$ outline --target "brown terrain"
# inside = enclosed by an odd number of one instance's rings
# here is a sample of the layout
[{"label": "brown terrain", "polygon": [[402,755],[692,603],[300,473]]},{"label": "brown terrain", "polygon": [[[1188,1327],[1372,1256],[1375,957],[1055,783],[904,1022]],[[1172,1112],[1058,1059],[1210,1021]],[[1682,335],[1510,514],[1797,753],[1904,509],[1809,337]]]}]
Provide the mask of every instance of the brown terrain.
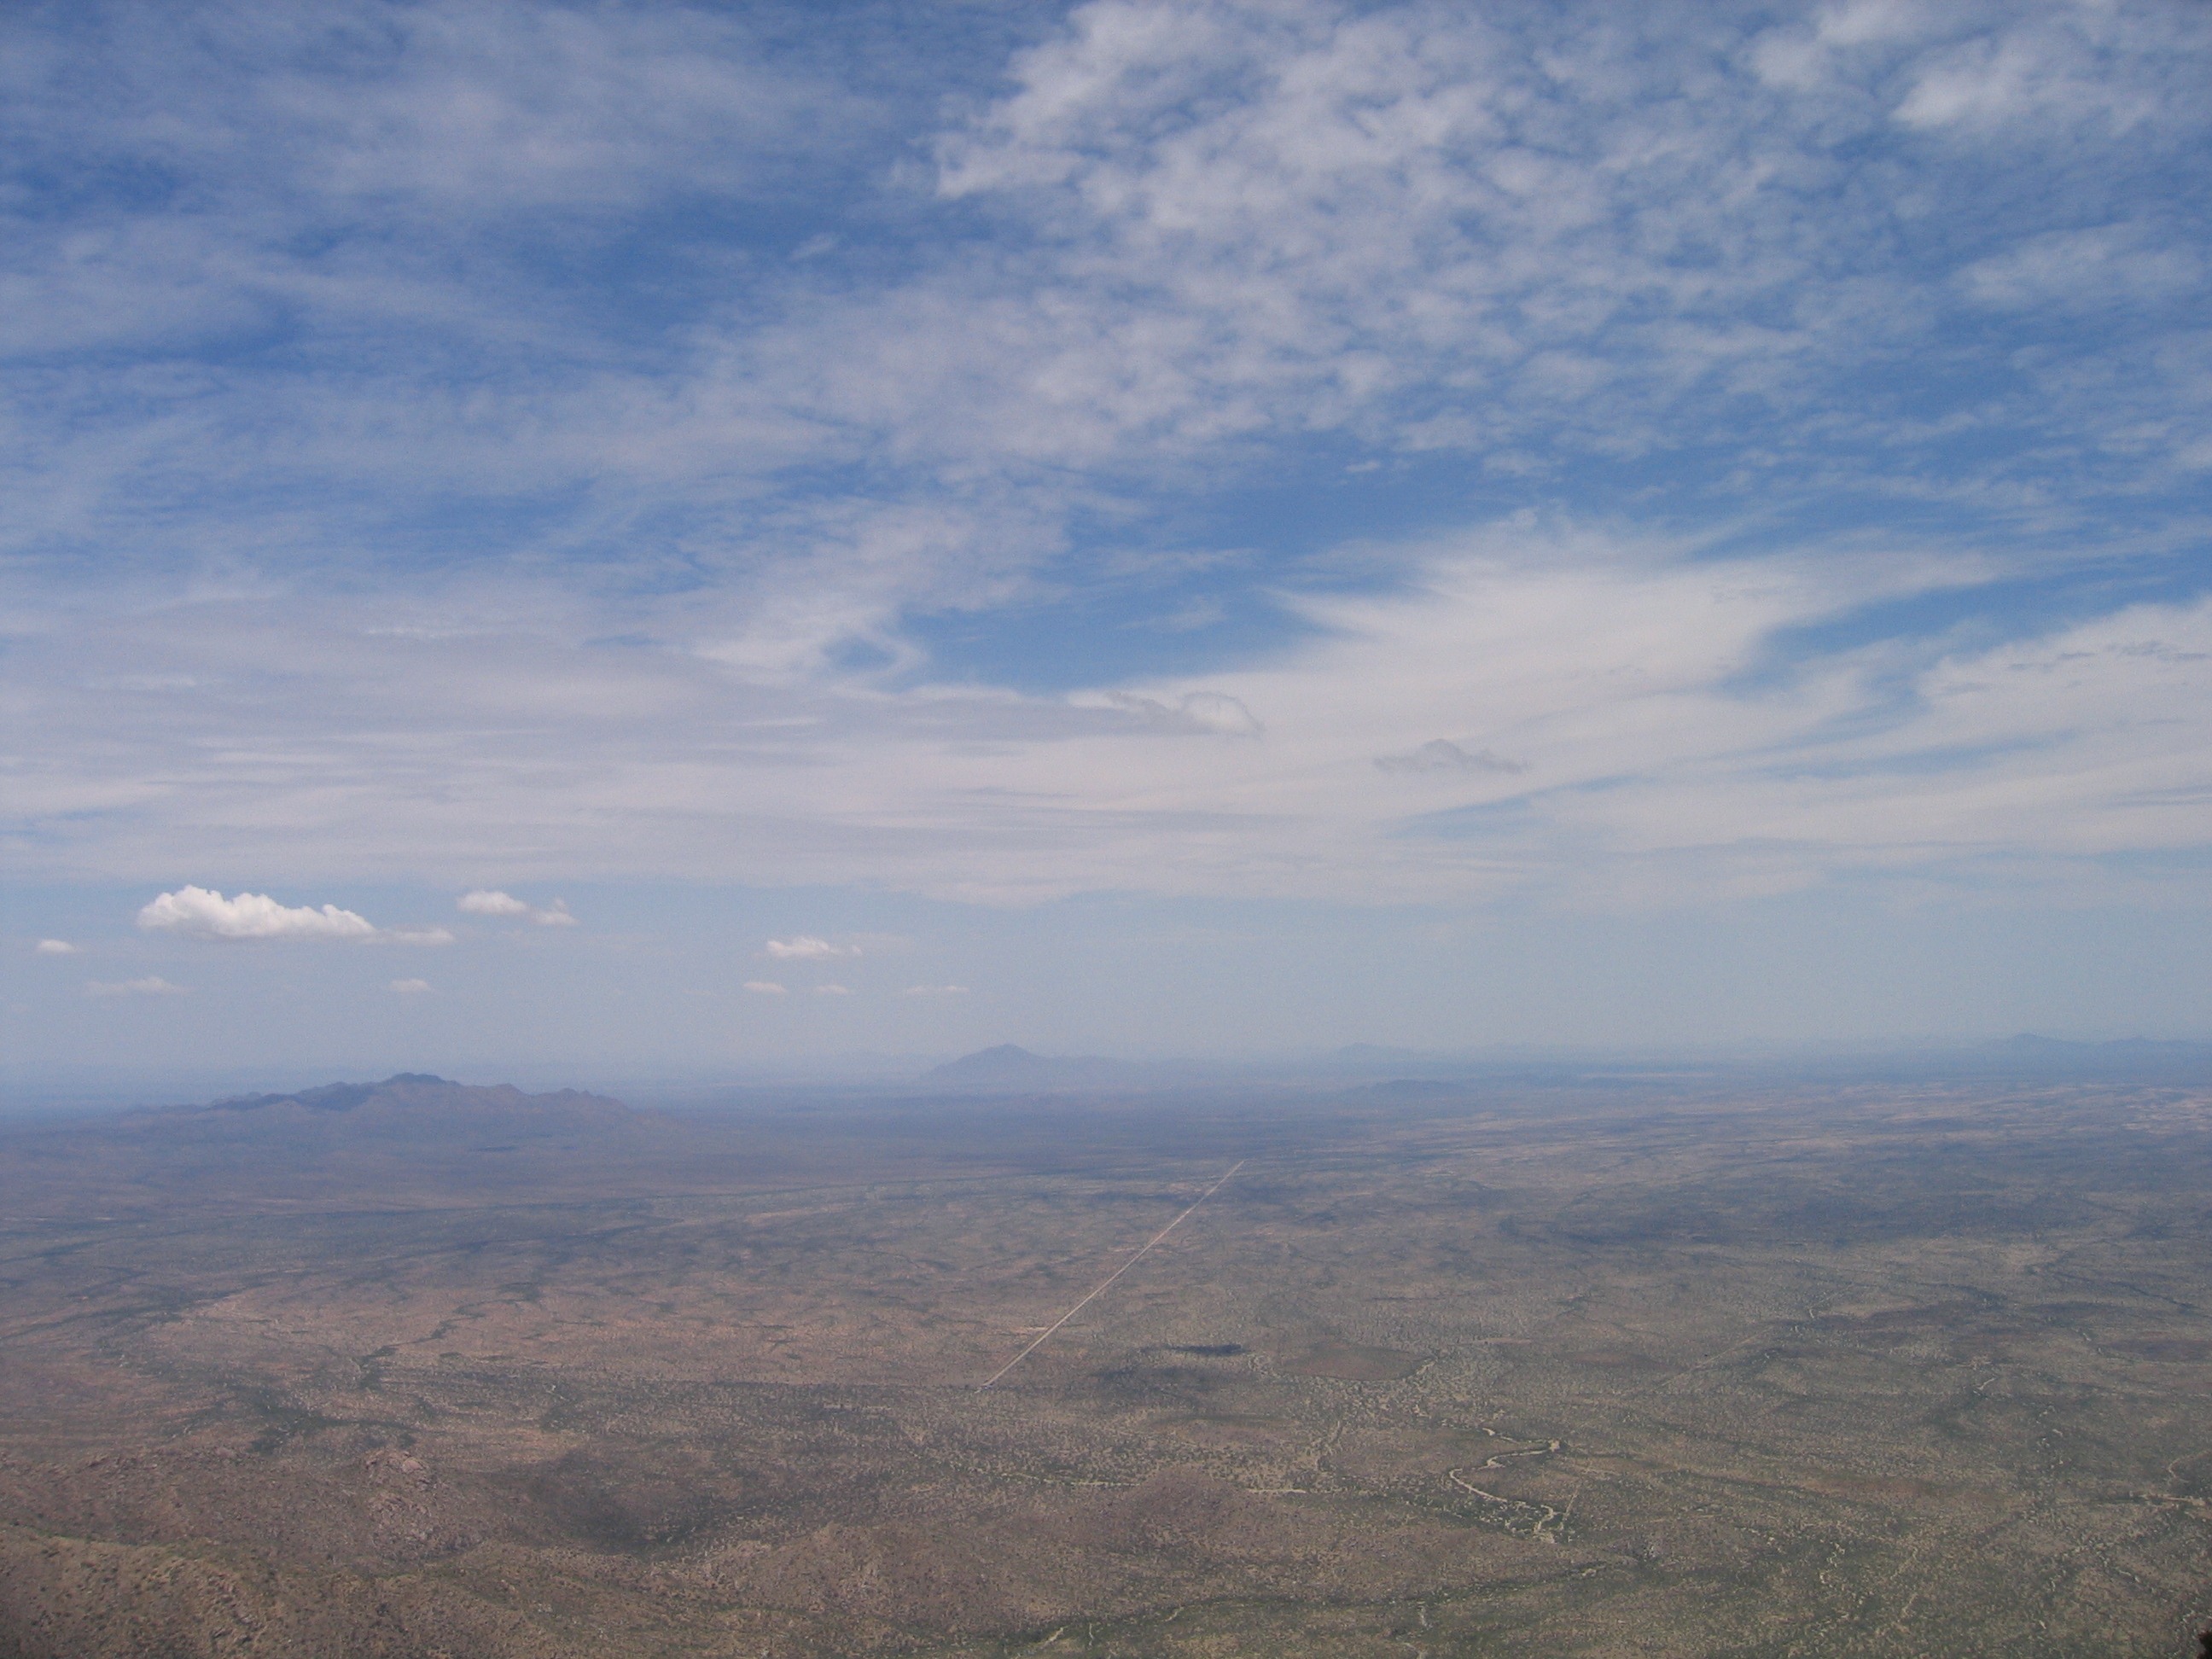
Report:
[{"label": "brown terrain", "polygon": [[[0,1378],[0,1656],[567,1659],[567,1656],[1126,1655],[2185,1656],[2212,1610],[2212,1092],[2177,1085],[1927,1081],[1814,1085],[1682,1075],[1384,1089],[912,1099],[795,1096],[678,1114],[420,1079],[13,1130],[0,1138],[5,1331]],[[1243,1158],[1237,1176],[994,1387],[988,1380]]]}]

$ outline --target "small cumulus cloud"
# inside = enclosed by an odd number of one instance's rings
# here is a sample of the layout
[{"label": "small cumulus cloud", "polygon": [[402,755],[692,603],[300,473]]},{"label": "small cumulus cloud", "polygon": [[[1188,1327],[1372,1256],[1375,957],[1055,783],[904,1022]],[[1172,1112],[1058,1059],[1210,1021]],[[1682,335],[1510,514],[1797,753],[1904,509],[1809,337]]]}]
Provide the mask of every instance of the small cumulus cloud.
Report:
[{"label": "small cumulus cloud", "polygon": [[71,956],[82,953],[80,948],[73,944],[58,939],[41,939],[34,947],[36,954],[52,956]]},{"label": "small cumulus cloud", "polygon": [[164,997],[186,994],[185,989],[157,975],[119,982],[89,981],[85,988],[85,995],[96,998]]},{"label": "small cumulus cloud", "polygon": [[456,943],[456,936],[445,928],[434,927],[410,927],[387,930],[379,936],[385,941],[396,944],[428,946],[441,946]]},{"label": "small cumulus cloud", "polygon": [[1528,762],[1501,757],[1486,749],[1470,752],[1447,740],[1434,739],[1406,754],[1376,757],[1374,763],[1378,769],[1394,773],[1462,773],[1486,771],[1516,774],[1528,770]]},{"label": "small cumulus cloud", "polygon": [[1265,729],[1243,701],[1227,694],[1201,691],[1187,694],[1173,707],[1154,699],[1122,693],[1109,693],[1109,702],[1136,715],[1150,729],[1167,732],[1258,738]]},{"label": "small cumulus cloud", "polygon": [[577,920],[570,912],[565,900],[556,898],[550,906],[538,908],[502,890],[477,889],[468,892],[457,901],[457,908],[466,914],[488,917],[528,918],[540,926],[565,927],[577,925]]},{"label": "small cumulus cloud", "polygon": [[283,906],[269,896],[242,892],[227,900],[221,892],[188,885],[171,893],[162,893],[139,911],[137,922],[142,929],[173,931],[189,937],[228,940],[309,939],[364,939],[376,937],[379,930],[361,915],[327,903],[319,908]]},{"label": "small cumulus cloud", "polygon": [[817,960],[843,957],[860,957],[863,952],[858,945],[839,945],[816,936],[799,935],[788,940],[769,939],[765,944],[763,954],[777,960]]},{"label": "small cumulus cloud", "polygon": [[392,992],[404,996],[412,996],[428,994],[433,989],[427,981],[417,978],[407,978],[391,981],[389,988]]},{"label": "small cumulus cloud", "polygon": [[918,985],[908,988],[898,994],[902,996],[919,997],[951,996],[967,994],[969,988],[956,985],[945,985],[939,986]]},{"label": "small cumulus cloud", "polygon": [[826,983],[814,987],[814,994],[817,995],[845,996],[854,994],[850,988],[836,983]]},{"label": "small cumulus cloud", "polygon": [[744,982],[743,988],[749,993],[763,995],[781,996],[788,994],[787,988],[783,985],[775,981],[752,981]]},{"label": "small cumulus cloud", "polygon": [[476,889],[457,900],[457,908],[466,914],[489,916],[518,916],[530,914],[532,906],[502,891]]}]

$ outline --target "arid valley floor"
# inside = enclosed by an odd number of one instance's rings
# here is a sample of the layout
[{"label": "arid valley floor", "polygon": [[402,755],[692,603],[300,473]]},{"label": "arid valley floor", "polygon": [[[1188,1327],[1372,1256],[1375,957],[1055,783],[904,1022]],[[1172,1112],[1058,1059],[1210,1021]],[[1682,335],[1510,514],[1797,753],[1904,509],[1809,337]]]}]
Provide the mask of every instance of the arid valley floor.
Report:
[{"label": "arid valley floor", "polygon": [[[403,1079],[379,1090],[13,1127],[0,1140],[5,1294],[0,1396],[0,1654],[40,1659],[158,1656],[2187,1656],[2212,1608],[2212,1091],[2174,1083],[1933,1079],[1809,1083],[1683,1073],[1352,1087],[973,1098],[763,1097],[681,1114]],[[1235,1177],[993,1388],[979,1387],[1242,1159]]]}]

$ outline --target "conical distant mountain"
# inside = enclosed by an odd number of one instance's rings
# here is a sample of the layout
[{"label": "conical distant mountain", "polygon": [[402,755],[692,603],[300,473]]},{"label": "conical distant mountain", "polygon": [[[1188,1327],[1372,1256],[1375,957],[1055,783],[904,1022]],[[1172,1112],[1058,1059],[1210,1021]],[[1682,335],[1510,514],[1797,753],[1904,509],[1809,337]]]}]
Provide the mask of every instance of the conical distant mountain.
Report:
[{"label": "conical distant mountain", "polygon": [[964,1089],[1013,1090],[1109,1085],[1133,1082],[1147,1075],[1147,1068],[1126,1061],[1101,1057],[1055,1057],[1041,1055],[1009,1042],[973,1053],[938,1066],[923,1074],[922,1082]]}]

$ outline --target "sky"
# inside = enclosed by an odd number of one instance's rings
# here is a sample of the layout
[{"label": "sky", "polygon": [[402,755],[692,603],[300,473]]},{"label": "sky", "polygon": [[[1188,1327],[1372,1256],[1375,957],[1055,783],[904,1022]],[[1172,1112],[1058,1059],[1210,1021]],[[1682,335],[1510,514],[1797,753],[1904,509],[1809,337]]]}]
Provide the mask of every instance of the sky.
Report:
[{"label": "sky", "polygon": [[703,1074],[845,1054],[946,1054],[1007,1040],[1048,1052],[1248,1055],[1372,1042],[1415,1047],[1977,1040],[2008,1033],[2212,1037],[2212,325],[2211,6],[2200,0],[1428,4],[1146,0],[720,4],[77,1],[8,8],[0,57],[0,537],[8,562],[6,1013],[17,1068],[612,1066]]}]

